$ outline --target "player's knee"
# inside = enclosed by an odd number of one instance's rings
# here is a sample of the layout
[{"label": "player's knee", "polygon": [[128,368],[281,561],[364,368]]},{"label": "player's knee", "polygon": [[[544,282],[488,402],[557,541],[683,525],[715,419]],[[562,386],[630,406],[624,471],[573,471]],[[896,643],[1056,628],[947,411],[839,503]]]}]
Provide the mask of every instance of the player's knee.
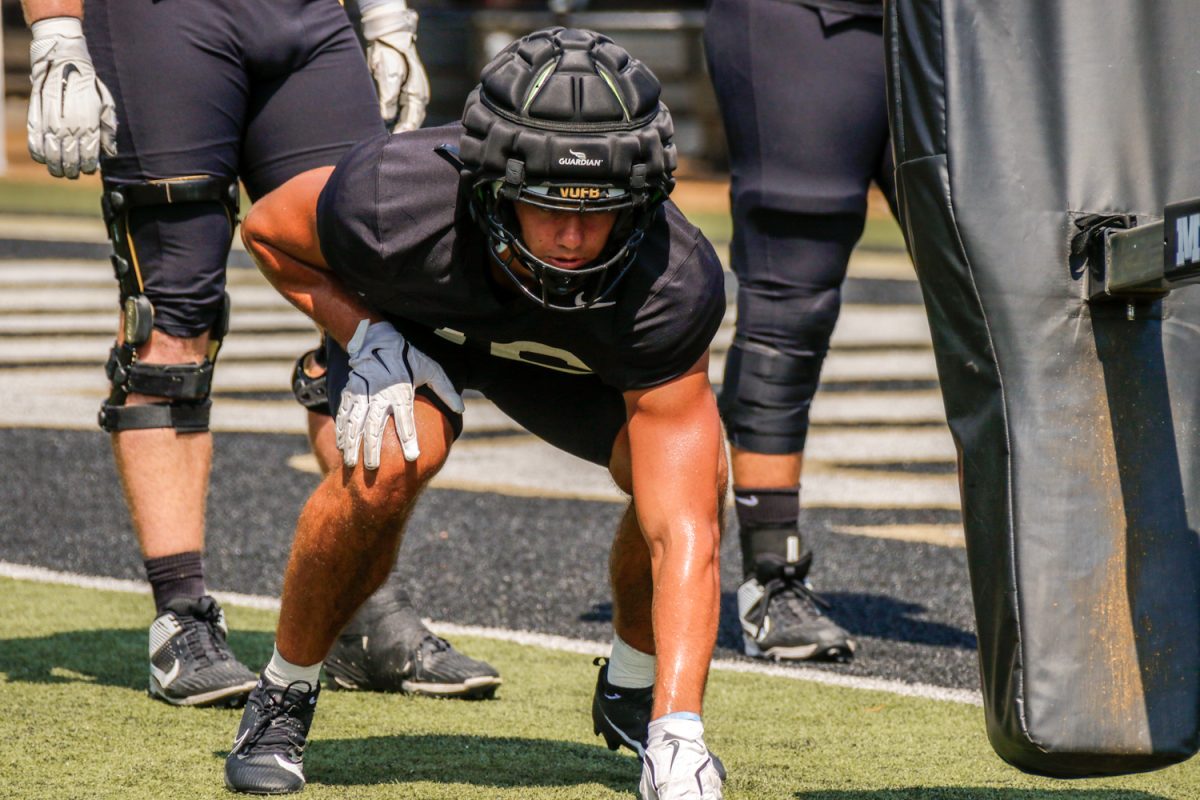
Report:
[{"label": "player's knee", "polygon": [[342,478],[357,505],[383,515],[401,514],[446,462],[455,435],[451,422],[432,402],[418,395],[414,404],[417,438],[420,453],[414,462],[406,459],[392,418],[386,422],[382,438],[379,467],[373,470],[364,467],[364,453],[360,452],[356,467],[343,467]]}]

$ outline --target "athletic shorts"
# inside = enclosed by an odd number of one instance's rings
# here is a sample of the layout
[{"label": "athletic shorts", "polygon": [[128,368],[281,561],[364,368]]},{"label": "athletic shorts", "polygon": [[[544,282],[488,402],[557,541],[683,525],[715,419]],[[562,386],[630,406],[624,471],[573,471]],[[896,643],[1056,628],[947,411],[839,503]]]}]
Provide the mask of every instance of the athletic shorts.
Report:
[{"label": "athletic shorts", "polygon": [[[100,160],[105,181],[120,184],[197,175],[240,177],[253,200],[298,174],[317,167],[333,165],[350,146],[383,130],[374,89],[359,43],[340,3],[330,0],[88,0],[84,21],[87,43],[99,76],[114,96],[118,120],[118,155]],[[223,206],[214,202],[135,209],[130,220],[135,258],[148,296],[155,308],[155,327],[175,336],[197,336],[210,328],[221,306],[231,228]]]},{"label": "athletic shorts", "polygon": [[[626,421],[624,398],[620,391],[604,384],[594,375],[570,374],[492,355],[486,349],[470,344],[455,344],[425,327],[392,321],[412,345],[440,364],[458,391],[477,390],[526,430],[555,447],[598,465],[608,468],[615,439]],[[330,407],[336,412],[349,376],[348,355],[336,342],[326,336]],[[435,404],[451,422],[456,440],[462,431],[462,418],[448,409],[426,386],[416,392]]]}]

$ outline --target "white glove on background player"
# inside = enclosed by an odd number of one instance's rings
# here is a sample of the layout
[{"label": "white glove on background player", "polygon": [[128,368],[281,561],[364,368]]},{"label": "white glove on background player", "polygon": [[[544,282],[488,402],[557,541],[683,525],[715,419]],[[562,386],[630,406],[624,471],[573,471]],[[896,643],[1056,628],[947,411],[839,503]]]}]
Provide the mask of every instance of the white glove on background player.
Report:
[{"label": "white glove on background player", "polygon": [[371,323],[363,319],[347,347],[351,372],[341,398],[335,424],[336,440],[346,466],[353,467],[357,464],[359,448],[362,444],[364,465],[368,469],[377,469],[380,463],[382,440],[388,417],[392,415],[406,461],[415,461],[419,455],[413,403],[416,388],[427,384],[445,404],[457,413],[463,413],[466,405],[439,364],[414,347],[388,322]]},{"label": "white glove on background player", "polygon": [[384,0],[380,2],[366,2],[360,2],[363,35],[367,43],[366,54],[368,65],[376,85],[382,119],[394,133],[417,129],[422,124],[430,97],[430,87],[426,72],[417,52],[415,44],[418,16],[416,12],[407,8],[404,0]]},{"label": "white glove on background player", "polygon": [[72,17],[54,17],[34,22],[31,27],[33,38],[30,50],[32,88],[27,121],[28,149],[33,160],[46,164],[51,176],[77,178],[81,172],[91,174],[97,169],[101,149],[110,156],[116,154],[116,113],[113,99],[109,91],[96,75],[86,44],[79,19]]}]

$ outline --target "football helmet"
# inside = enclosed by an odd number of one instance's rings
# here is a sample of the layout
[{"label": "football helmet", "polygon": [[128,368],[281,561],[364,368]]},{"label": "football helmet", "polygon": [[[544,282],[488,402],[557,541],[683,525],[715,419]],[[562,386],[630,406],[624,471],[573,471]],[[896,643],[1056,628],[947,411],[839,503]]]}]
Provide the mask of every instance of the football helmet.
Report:
[{"label": "football helmet", "polygon": [[[586,30],[555,27],[528,34],[503,49],[482,71],[481,82],[466,100],[459,152],[472,216],[487,238],[490,257],[526,296],[545,307],[560,310],[578,310],[606,304],[634,258],[648,226],[674,186],[672,175],[677,163],[670,112],[660,100],[661,84],[649,69],[606,36]],[[555,210],[586,213],[616,210],[617,218],[604,250],[595,261],[576,269],[559,268],[536,257],[523,242],[513,208],[516,201]]]}]

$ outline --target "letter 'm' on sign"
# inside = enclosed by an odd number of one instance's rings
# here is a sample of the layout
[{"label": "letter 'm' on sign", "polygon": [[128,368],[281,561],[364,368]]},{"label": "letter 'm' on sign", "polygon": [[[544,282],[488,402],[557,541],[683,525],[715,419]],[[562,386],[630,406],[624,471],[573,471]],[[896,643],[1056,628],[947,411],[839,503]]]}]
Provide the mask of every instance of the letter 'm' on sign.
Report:
[{"label": "letter 'm' on sign", "polygon": [[1200,213],[1182,217],[1176,220],[1177,246],[1175,265],[1179,267],[1189,263],[1200,263]]}]

